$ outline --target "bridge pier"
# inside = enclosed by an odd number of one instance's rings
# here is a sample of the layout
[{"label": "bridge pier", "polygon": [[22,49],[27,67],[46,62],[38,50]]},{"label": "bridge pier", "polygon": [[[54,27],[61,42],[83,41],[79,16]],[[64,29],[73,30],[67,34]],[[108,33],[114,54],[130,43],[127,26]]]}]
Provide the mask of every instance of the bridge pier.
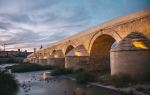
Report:
[{"label": "bridge pier", "polygon": [[111,55],[110,53],[111,61],[111,75],[118,75],[122,74],[129,75],[132,77],[136,78],[140,78],[140,79],[148,76],[148,73],[150,73],[150,68],[149,70],[150,64],[150,41],[141,34],[134,32],[132,32],[120,42],[116,46],[111,49]]},{"label": "bridge pier", "polygon": [[66,67],[65,66],[65,59],[62,51],[60,50],[54,50],[47,60],[47,64],[52,66],[56,66],[62,68]]},{"label": "bridge pier", "polygon": [[35,64],[36,62],[35,63],[35,58],[33,58],[29,60],[30,63]]},{"label": "bridge pier", "polygon": [[39,64],[39,59],[38,58],[34,58],[32,62],[32,63],[37,64]]},{"label": "bridge pier", "polygon": [[39,64],[42,65],[47,65],[47,58],[45,57],[46,58],[42,57],[42,59],[40,56],[39,60]]},{"label": "bridge pier", "polygon": [[65,68],[68,68],[76,70],[79,69],[88,69],[90,56],[89,55],[89,54],[85,48],[84,49],[83,45],[81,45],[73,49],[66,55],[65,60],[66,64],[65,62]]},{"label": "bridge pier", "polygon": [[47,60],[48,64],[48,65],[55,66],[62,68],[64,68],[65,60],[65,58],[48,58],[48,62]]},{"label": "bridge pier", "polygon": [[36,58],[35,63],[38,64],[39,64],[39,60],[40,59]]}]

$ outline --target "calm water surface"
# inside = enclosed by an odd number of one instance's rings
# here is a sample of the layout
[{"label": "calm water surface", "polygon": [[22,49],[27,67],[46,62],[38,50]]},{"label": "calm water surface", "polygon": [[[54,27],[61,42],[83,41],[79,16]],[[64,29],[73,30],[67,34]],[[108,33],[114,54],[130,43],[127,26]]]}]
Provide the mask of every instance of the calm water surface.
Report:
[{"label": "calm water surface", "polygon": [[[73,95],[73,91],[78,90],[79,90],[86,93],[85,95],[125,95],[120,93],[117,92],[102,88],[93,86],[93,87],[88,88],[88,87],[85,86],[87,85],[82,85],[78,84],[74,81],[63,77],[55,78],[53,78],[53,79],[49,81],[41,80],[41,74],[45,71],[39,71],[41,72],[37,72],[21,73],[15,74],[16,78],[19,82],[21,85],[18,93],[16,94],[19,95]],[[27,87],[23,88],[22,84],[26,84]]]}]

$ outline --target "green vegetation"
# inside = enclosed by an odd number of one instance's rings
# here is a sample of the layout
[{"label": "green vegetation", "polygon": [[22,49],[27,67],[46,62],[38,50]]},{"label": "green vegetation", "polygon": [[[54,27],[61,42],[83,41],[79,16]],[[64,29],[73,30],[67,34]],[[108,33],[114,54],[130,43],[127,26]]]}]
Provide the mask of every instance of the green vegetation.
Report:
[{"label": "green vegetation", "polygon": [[45,65],[47,66],[42,66],[37,64],[25,63],[20,63],[22,64],[18,64],[11,66],[6,67],[6,69],[11,69],[11,71],[15,73],[28,72],[34,71],[47,70],[53,69],[55,67],[49,66]]},{"label": "green vegetation", "polygon": [[71,74],[72,72],[72,70],[70,69],[65,69],[59,68],[54,70],[51,72],[52,77],[53,76],[57,76],[60,75]]},{"label": "green vegetation", "polygon": [[18,90],[18,84],[16,80],[15,81],[14,76],[12,76],[12,75],[7,73],[4,71],[0,71],[0,95],[15,95]]},{"label": "green vegetation", "polygon": [[142,81],[149,82],[150,82],[150,72],[146,72],[144,77]]},{"label": "green vegetation", "polygon": [[124,75],[112,76],[111,78],[112,84],[117,87],[128,86],[130,84],[132,84],[136,82],[133,78],[128,75],[122,74]]},{"label": "green vegetation", "polygon": [[56,76],[69,74],[73,74],[75,78],[77,81],[77,82],[82,83],[88,83],[86,82],[94,81],[95,78],[94,74],[93,74],[90,72],[86,71],[82,69],[77,69],[79,70],[74,71],[70,69],[66,69],[58,68],[54,70],[51,72],[52,77],[53,76]]},{"label": "green vegetation", "polygon": [[107,74],[108,75],[105,75],[102,77],[101,78],[99,81],[103,83],[105,83],[113,85],[116,87],[120,87],[129,86],[127,85],[132,84],[136,83],[136,80],[131,77],[128,75],[124,74],[116,75],[112,76]]},{"label": "green vegetation", "polygon": [[75,73],[75,78],[77,81],[77,82],[81,83],[85,83],[90,82],[95,80],[95,75],[90,72],[82,70],[77,70]]}]

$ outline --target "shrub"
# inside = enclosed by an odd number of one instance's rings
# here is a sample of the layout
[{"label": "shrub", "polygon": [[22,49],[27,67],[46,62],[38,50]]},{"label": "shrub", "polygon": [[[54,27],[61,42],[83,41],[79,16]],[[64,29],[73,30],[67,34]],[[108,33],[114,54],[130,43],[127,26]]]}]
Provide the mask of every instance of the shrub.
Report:
[{"label": "shrub", "polygon": [[54,76],[63,75],[67,74],[71,74],[72,72],[72,70],[70,69],[66,69],[58,68],[60,69],[56,69],[51,72],[51,75]]},{"label": "shrub", "polygon": [[119,74],[121,75],[115,75],[111,77],[111,82],[114,86],[119,87],[127,86],[129,84],[137,82],[133,79],[133,78],[128,75],[124,74]]},{"label": "shrub", "polygon": [[150,72],[146,72],[144,76],[143,81],[150,82]]},{"label": "shrub", "polygon": [[95,80],[95,76],[91,73],[86,71],[83,71],[75,73],[75,77],[77,81],[77,82],[81,83],[85,83],[90,82]]},{"label": "shrub", "polygon": [[34,71],[45,70],[53,69],[55,67],[44,65],[46,66],[42,66],[37,64],[26,63],[22,63],[24,64],[19,64],[11,66],[6,67],[6,69],[11,69],[11,71],[15,73],[26,72]]},{"label": "shrub", "polygon": [[126,74],[115,75],[111,76],[110,74],[107,74],[102,76],[97,80],[100,82],[104,84],[109,84],[110,86],[110,84],[115,86],[118,87],[122,87],[127,86],[131,84],[134,84],[138,82],[138,80]]},{"label": "shrub", "polygon": [[85,71],[84,69],[80,68],[75,70],[74,69],[74,73],[79,73]]},{"label": "shrub", "polygon": [[110,74],[106,74],[98,78],[98,81],[102,83],[104,83],[107,84],[105,83],[111,84],[111,78],[112,78]]},{"label": "shrub", "polygon": [[0,94],[3,95],[15,95],[18,90],[18,84],[16,80],[15,80],[13,75],[12,77],[12,75],[7,73],[4,71],[0,71]]}]

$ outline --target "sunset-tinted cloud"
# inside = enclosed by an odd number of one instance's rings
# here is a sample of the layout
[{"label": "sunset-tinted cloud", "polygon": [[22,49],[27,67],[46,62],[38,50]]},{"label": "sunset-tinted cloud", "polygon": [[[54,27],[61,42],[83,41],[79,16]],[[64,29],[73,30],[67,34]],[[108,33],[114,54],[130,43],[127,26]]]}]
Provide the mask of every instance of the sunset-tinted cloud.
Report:
[{"label": "sunset-tinted cloud", "polygon": [[150,1],[148,0],[0,0],[0,44],[7,43],[14,43],[14,44],[6,46],[7,51],[8,50],[20,48],[24,49],[33,50],[34,47],[39,48],[41,44],[45,47],[49,44],[60,40],[64,38],[96,25],[116,17],[130,13],[150,7]]}]

